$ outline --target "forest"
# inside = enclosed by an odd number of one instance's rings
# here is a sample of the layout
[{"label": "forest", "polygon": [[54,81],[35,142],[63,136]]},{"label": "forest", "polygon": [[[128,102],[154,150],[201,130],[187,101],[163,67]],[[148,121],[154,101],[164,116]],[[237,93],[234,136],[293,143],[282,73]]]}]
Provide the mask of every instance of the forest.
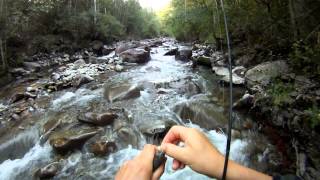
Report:
[{"label": "forest", "polygon": [[86,47],[87,44],[95,40],[100,40],[106,43],[111,43],[115,41],[126,39],[133,39],[157,37],[159,34],[159,24],[154,13],[141,8],[139,2],[132,0],[125,1],[123,0],[97,0],[95,1],[81,0],[1,0],[0,5],[0,38],[1,72],[6,72],[10,68],[19,66],[23,61],[23,55],[32,55],[40,52],[61,51],[73,51],[82,47]]}]

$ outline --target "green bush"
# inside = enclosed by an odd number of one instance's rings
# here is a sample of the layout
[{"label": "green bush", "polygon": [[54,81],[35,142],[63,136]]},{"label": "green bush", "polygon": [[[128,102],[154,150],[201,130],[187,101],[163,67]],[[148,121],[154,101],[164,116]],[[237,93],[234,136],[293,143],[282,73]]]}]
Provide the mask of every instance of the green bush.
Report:
[{"label": "green bush", "polygon": [[96,25],[96,30],[99,35],[108,42],[113,42],[111,41],[119,40],[124,34],[124,28],[122,24],[113,16],[112,16],[109,14],[100,14]]},{"label": "green bush", "polygon": [[314,105],[313,107],[308,109],[307,111],[309,114],[309,119],[310,125],[313,129],[314,128],[319,125],[320,125],[320,111],[319,107],[318,107]]},{"label": "green bush", "polygon": [[274,81],[270,87],[267,91],[271,96],[272,97],[272,101],[273,105],[278,106],[282,106],[291,101],[290,93],[294,90],[294,88],[293,84],[289,83],[285,83],[280,80],[274,80]]},{"label": "green bush", "polygon": [[291,64],[297,73],[298,72],[305,74],[315,75],[319,77],[320,75],[320,45],[318,44],[314,46],[308,45],[301,41],[293,44],[292,51],[290,55]]}]

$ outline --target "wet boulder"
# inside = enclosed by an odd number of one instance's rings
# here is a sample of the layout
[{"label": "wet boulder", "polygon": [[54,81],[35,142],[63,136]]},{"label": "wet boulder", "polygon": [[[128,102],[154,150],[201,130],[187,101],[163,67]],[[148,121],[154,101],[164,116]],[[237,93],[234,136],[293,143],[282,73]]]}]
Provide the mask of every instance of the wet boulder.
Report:
[{"label": "wet boulder", "polygon": [[119,56],[123,59],[123,61],[131,63],[145,63],[149,61],[150,59],[150,52],[149,52],[144,49],[136,48],[134,49],[130,49],[121,53]]},{"label": "wet boulder", "polygon": [[90,83],[90,82],[94,81],[94,79],[88,75],[77,75],[74,80],[72,84],[73,84],[74,87],[79,87],[84,84]]},{"label": "wet boulder", "polygon": [[[229,71],[230,72],[228,68],[224,67],[219,67],[215,66],[211,69],[215,72],[216,75],[221,76],[222,76],[221,81],[224,83],[229,83],[230,81],[230,75]],[[244,85],[245,83],[245,79],[241,77],[240,76],[233,72],[232,75],[232,80],[233,84],[238,85]]]},{"label": "wet boulder", "polygon": [[124,67],[118,64],[118,65],[115,66],[115,70],[116,72],[120,72],[124,71]]},{"label": "wet boulder", "polygon": [[41,179],[46,179],[53,178],[58,172],[60,168],[60,164],[57,162],[53,162],[55,163],[52,163],[44,167],[39,169],[36,171],[35,176],[39,177]]},{"label": "wet boulder", "polygon": [[112,124],[117,117],[118,119],[118,115],[114,113],[108,112],[106,113],[101,114],[91,113],[85,113],[84,115],[80,115],[78,118],[79,121],[81,122],[90,124],[98,126],[106,126]]},{"label": "wet boulder", "polygon": [[125,51],[127,51],[127,50],[139,47],[141,44],[138,42],[132,41],[134,42],[123,43],[118,46],[115,50],[115,53],[118,55]]},{"label": "wet boulder", "polygon": [[224,115],[224,108],[217,105],[208,97],[204,95],[193,96],[190,100],[177,104],[174,108],[174,112],[176,112],[186,123],[189,120],[203,128],[210,129],[215,129],[219,127],[223,127],[224,125],[227,121],[225,116]]},{"label": "wet boulder", "polygon": [[110,154],[111,153],[115,152],[117,150],[117,146],[115,142],[110,142],[101,141],[97,142],[91,145],[91,152],[95,154],[97,156],[106,156]]},{"label": "wet boulder", "polygon": [[82,59],[80,59],[74,62],[74,68],[77,69],[86,65],[86,62]]},{"label": "wet boulder", "polygon": [[195,60],[198,65],[209,66],[207,67],[212,67],[212,58],[207,56],[200,56],[196,58],[195,59]]},{"label": "wet boulder", "polygon": [[13,68],[15,69],[11,69],[10,72],[13,76],[23,76],[29,74],[30,72],[22,68]]},{"label": "wet boulder", "polygon": [[15,103],[22,100],[26,98],[25,94],[23,93],[16,93],[13,95],[12,96],[10,99],[10,103]]},{"label": "wet boulder", "polygon": [[66,154],[67,152],[82,148],[85,142],[94,136],[99,132],[96,131],[92,131],[94,132],[80,133],[72,133],[66,132],[59,135],[50,139],[50,143],[54,150],[59,154]]},{"label": "wet boulder", "polygon": [[155,120],[157,121],[152,121],[152,123],[149,122],[143,123],[142,124],[138,126],[141,132],[146,136],[152,138],[152,143],[154,143],[156,141],[162,142],[161,141],[165,136],[172,126],[176,125],[177,124],[173,121],[163,120]]},{"label": "wet boulder", "polygon": [[126,127],[122,127],[116,131],[116,133],[119,139],[118,141],[121,142],[123,147],[127,147],[129,145],[134,145],[132,146],[137,147],[139,143],[139,142],[137,134],[139,132],[134,131],[133,127],[125,126]]},{"label": "wet boulder", "polygon": [[233,104],[233,108],[238,110],[243,109],[248,109],[253,106],[254,102],[254,96],[249,94],[245,94],[244,96]]},{"label": "wet boulder", "polygon": [[270,83],[271,79],[281,75],[289,72],[289,68],[287,63],[285,61],[281,60],[280,61],[268,62],[260,64],[251,69],[248,70],[245,75],[245,78],[249,87],[251,87],[255,85],[262,85],[264,86]]},{"label": "wet boulder", "polygon": [[94,52],[95,53],[99,55],[102,55],[102,51],[104,46],[103,42],[97,40],[95,41],[94,41],[90,44],[92,44],[92,48]]},{"label": "wet boulder", "polygon": [[102,55],[106,56],[110,54],[111,52],[115,51],[116,48],[112,47],[104,46],[102,50]]},{"label": "wet boulder", "polygon": [[136,98],[141,96],[140,92],[142,89],[143,88],[137,85],[123,84],[125,85],[121,85],[110,87],[106,85],[105,88],[104,96],[107,100],[111,102],[124,100]]},{"label": "wet boulder", "polygon": [[163,55],[165,56],[175,56],[178,52],[178,48],[175,48],[171,49],[167,52]]},{"label": "wet boulder", "polygon": [[187,61],[189,61],[191,59],[192,55],[192,47],[183,47],[179,48],[179,49],[176,55],[175,56],[176,60]]},{"label": "wet boulder", "polygon": [[24,66],[26,70],[33,72],[39,72],[41,69],[41,65],[39,63],[33,62],[23,62],[23,66]]}]

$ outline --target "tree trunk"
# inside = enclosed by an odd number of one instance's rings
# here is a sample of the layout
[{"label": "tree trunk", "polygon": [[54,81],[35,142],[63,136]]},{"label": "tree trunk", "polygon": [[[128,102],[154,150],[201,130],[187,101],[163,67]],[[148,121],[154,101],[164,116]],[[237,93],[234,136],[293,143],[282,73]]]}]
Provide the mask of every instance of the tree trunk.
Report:
[{"label": "tree trunk", "polygon": [[293,35],[295,42],[298,38],[298,31],[296,21],[295,11],[294,7],[294,3],[293,1],[295,0],[289,0],[288,6],[290,15],[291,28],[293,32]]},{"label": "tree trunk", "polygon": [[96,24],[97,20],[97,4],[96,0],[94,0],[94,24]]},{"label": "tree trunk", "polygon": [[0,39],[0,50],[1,62],[2,70],[6,70],[7,68],[6,58],[4,49],[3,44],[3,42],[1,38]]}]

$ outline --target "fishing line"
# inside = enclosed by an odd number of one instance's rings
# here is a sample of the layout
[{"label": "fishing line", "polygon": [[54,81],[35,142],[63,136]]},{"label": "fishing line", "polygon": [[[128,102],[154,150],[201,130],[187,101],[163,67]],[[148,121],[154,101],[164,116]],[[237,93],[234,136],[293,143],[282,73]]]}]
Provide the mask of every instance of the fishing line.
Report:
[{"label": "fishing line", "polygon": [[225,180],[227,175],[228,164],[230,151],[231,139],[231,134],[232,124],[233,116],[232,118],[233,110],[232,106],[233,104],[233,85],[232,70],[232,66],[231,49],[229,33],[228,28],[227,17],[225,12],[223,0],[220,0],[221,4],[222,12],[224,17],[224,21],[226,34],[228,50],[229,69],[229,112],[228,126],[227,139],[226,152],[222,180]]}]

